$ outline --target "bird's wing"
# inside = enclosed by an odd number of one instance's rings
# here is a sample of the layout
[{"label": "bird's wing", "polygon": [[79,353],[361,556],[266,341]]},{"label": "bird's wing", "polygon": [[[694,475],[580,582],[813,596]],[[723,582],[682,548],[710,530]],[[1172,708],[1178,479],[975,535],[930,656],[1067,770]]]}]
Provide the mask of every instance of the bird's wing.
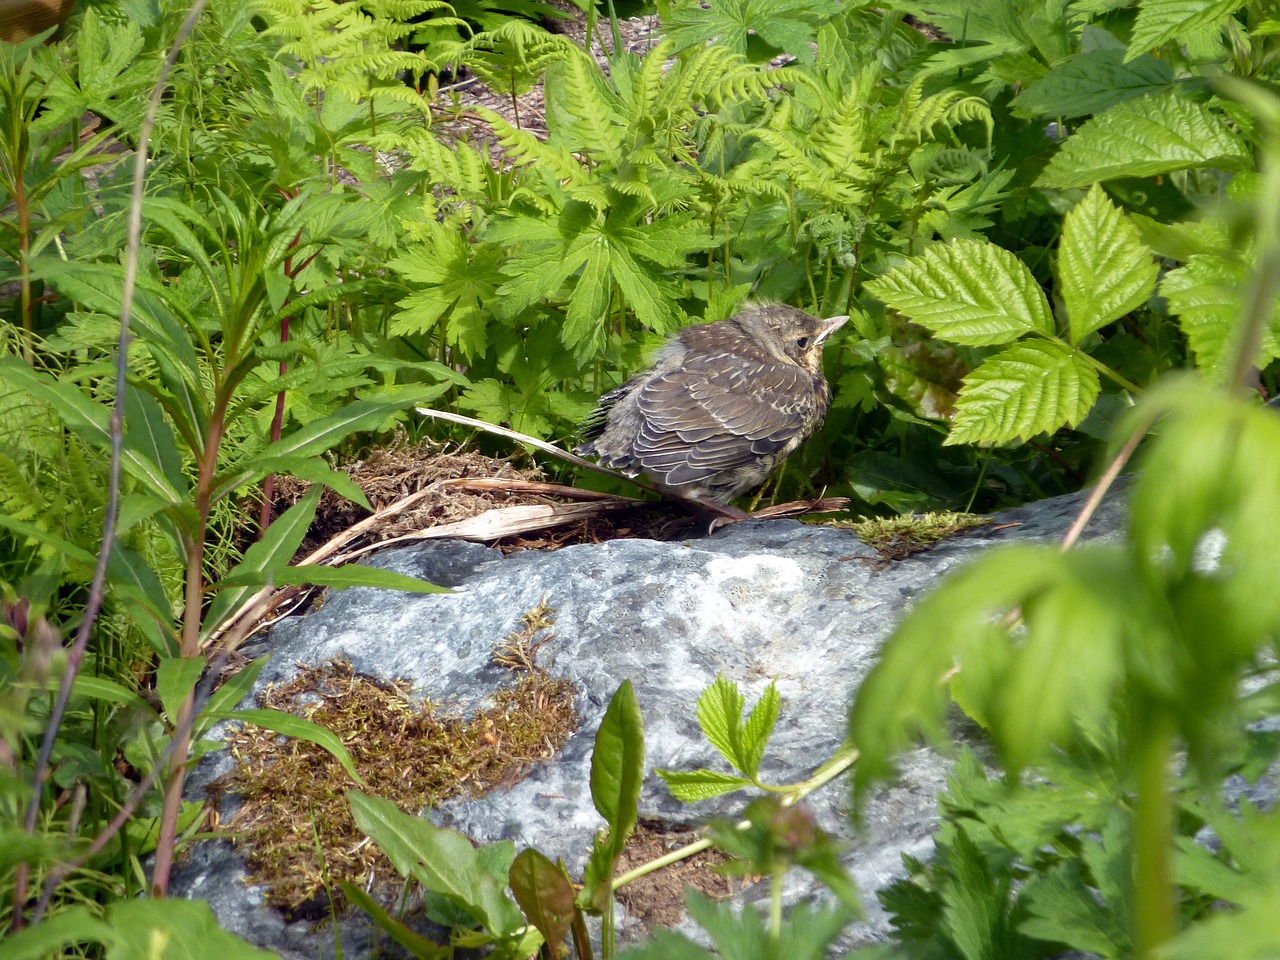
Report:
[{"label": "bird's wing", "polygon": [[818,400],[811,376],[799,366],[727,354],[709,354],[686,360],[681,367],[659,374],[640,387],[638,398],[641,426],[633,448],[638,462],[648,474],[664,476],[666,484],[697,483],[723,471],[745,466],[782,449],[811,424]]}]

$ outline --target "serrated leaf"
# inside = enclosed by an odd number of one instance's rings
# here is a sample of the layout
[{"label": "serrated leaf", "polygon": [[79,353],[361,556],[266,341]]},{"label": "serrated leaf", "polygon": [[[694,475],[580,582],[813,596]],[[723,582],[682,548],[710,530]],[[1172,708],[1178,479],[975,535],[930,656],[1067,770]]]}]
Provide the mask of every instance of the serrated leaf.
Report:
[{"label": "serrated leaf", "polygon": [[1187,169],[1212,168],[1227,170],[1247,170],[1253,165],[1252,152],[1242,138],[1229,129],[1220,115],[1207,106],[1168,92],[1127,101],[1091,119],[1065,141],[1060,151],[1054,155],[1036,183],[1040,186],[1063,188],[1084,187],[1096,182],[1125,177],[1145,177]]},{"label": "serrated leaf", "polygon": [[1173,83],[1173,70],[1167,61],[1145,54],[1127,63],[1123,48],[1106,47],[1081,53],[1055,66],[1013,100],[1014,108],[1045,118],[1072,118],[1100,113],[1123,101],[1168,89]]},{"label": "serrated leaf", "polygon": [[1154,292],[1158,268],[1136,228],[1113,204],[1099,185],[1095,183],[1084,199],[1065,216],[1059,252],[1059,286],[1067,314],[1071,343],[1077,346],[1085,336],[1141,306]]},{"label": "serrated leaf", "polygon": [[737,684],[718,674],[714,682],[703,691],[698,700],[696,714],[699,723],[705,737],[733,767],[745,771],[745,757],[742,747],[742,718],[745,702]]},{"label": "serrated leaf", "polygon": [[971,345],[1005,344],[1029,332],[1054,333],[1054,322],[1047,300],[1029,269],[1013,253],[988,242],[963,239],[934,247],[866,284],[866,290],[889,306],[948,341]]},{"label": "serrated leaf", "polygon": [[1075,426],[1088,414],[1100,392],[1098,373],[1067,347],[1055,341],[1027,340],[1012,345],[991,357],[966,377],[957,398],[956,413],[945,443],[951,445],[964,443],[997,444],[1029,439],[1039,433],[1055,431],[1063,426]]},{"label": "serrated leaf", "polygon": [[1124,948],[1128,940],[1114,920],[1097,902],[1092,891],[1081,881],[1078,863],[1070,862],[1057,865],[1047,873],[1032,880],[1020,900],[1032,915],[1018,927],[1023,934],[1045,941],[1069,944],[1073,949],[1108,957],[1128,956],[1130,951]]},{"label": "serrated leaf", "polygon": [[1142,0],[1126,55],[1126,60],[1132,60],[1172,40],[1185,41],[1191,34],[1219,29],[1233,13],[1245,5],[1248,0]]},{"label": "serrated leaf", "polygon": [[[1177,317],[1179,325],[1195,358],[1197,368],[1214,377],[1224,374],[1222,367],[1243,309],[1242,293],[1247,287],[1248,267],[1241,261],[1211,254],[1198,254],[1190,257],[1184,265],[1168,272],[1160,281],[1159,292],[1168,302],[1168,310]],[[1261,370],[1280,355],[1280,304],[1263,332],[1254,363]]]},{"label": "serrated leaf", "polygon": [[771,681],[750,713],[743,728],[742,743],[745,765],[742,770],[751,777],[756,777],[781,707],[781,696],[777,690],[775,682]]},{"label": "serrated leaf", "polygon": [[750,780],[732,775],[703,769],[690,771],[679,771],[660,769],[655,771],[665,782],[673,795],[682,802],[690,803],[722,795],[752,785]]}]

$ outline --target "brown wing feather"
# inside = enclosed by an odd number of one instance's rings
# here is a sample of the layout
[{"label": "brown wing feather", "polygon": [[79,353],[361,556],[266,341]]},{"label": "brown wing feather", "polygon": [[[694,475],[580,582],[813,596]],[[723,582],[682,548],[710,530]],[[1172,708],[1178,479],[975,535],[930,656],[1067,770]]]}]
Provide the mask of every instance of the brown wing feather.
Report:
[{"label": "brown wing feather", "polygon": [[751,464],[787,445],[790,440],[804,431],[816,400],[812,386],[800,389],[800,378],[810,379],[808,374],[798,366],[713,354],[692,359],[683,366],[656,376],[640,388],[638,403],[642,422],[632,450],[637,463],[652,476],[660,476],[668,485],[696,483],[722,472]]}]

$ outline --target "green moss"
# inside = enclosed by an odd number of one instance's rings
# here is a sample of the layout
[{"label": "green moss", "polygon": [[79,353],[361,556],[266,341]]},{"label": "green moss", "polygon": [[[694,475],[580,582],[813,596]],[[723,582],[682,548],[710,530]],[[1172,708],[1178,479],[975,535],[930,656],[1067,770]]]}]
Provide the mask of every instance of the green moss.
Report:
[{"label": "green moss", "polygon": [[[494,692],[493,705],[466,718],[413,696],[407,681],[380,681],[358,674],[344,659],[304,668],[287,684],[269,687],[259,698],[260,705],[301,715],[331,730],[342,740],[367,784],[366,792],[391,800],[407,812],[418,813],[451,796],[474,796],[517,781],[531,765],[552,757],[578,725],[572,683],[548,675],[534,663],[537,651],[550,637],[553,612],[544,601],[524,616],[521,629],[496,645],[494,662],[513,671],[514,682]],[[342,880],[363,886],[397,876],[390,863],[356,828],[344,792],[354,786],[331,754],[308,742],[283,737],[251,725],[243,725],[227,739],[236,768],[213,785],[214,794],[233,793],[243,802],[224,827],[245,856],[251,881],[266,886],[269,901],[285,910],[307,914],[306,905]]]},{"label": "green moss", "polygon": [[879,553],[881,562],[886,564],[928,549],[946,538],[990,523],[990,517],[972,514],[943,511],[918,515],[863,519],[858,521],[831,521],[824,524],[851,530]]}]

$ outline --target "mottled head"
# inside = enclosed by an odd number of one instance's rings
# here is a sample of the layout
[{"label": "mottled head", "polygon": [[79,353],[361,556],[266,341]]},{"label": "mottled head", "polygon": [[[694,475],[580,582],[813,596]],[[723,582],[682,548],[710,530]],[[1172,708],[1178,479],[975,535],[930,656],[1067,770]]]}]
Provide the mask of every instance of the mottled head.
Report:
[{"label": "mottled head", "polygon": [[815,375],[820,374],[822,349],[828,337],[847,322],[849,316],[838,316],[826,319],[820,319],[791,306],[782,305],[749,306],[738,314],[737,318],[742,327],[754,335],[759,342],[768,345],[771,353],[799,364]]}]

